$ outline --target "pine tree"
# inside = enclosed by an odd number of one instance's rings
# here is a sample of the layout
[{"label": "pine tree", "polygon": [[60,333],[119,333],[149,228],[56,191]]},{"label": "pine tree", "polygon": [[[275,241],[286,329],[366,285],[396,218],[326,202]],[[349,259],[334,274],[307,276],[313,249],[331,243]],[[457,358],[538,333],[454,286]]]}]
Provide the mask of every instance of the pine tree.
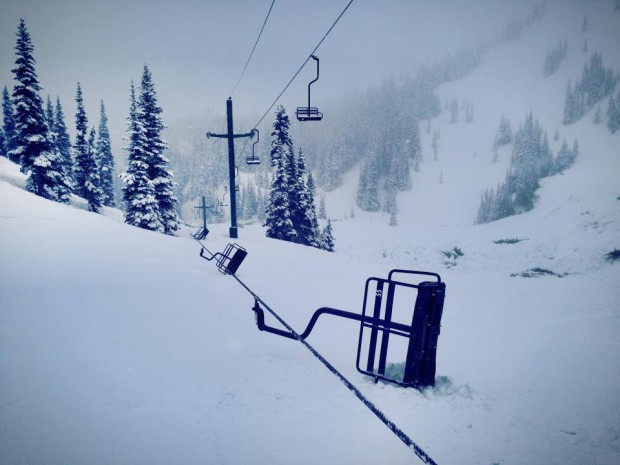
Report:
[{"label": "pine tree", "polygon": [[325,195],[321,195],[320,200],[319,206],[319,210],[318,217],[322,219],[326,219],[327,218],[326,211],[325,199]]},{"label": "pine tree", "polygon": [[335,252],[335,241],[333,236],[333,232],[331,222],[328,218],[327,224],[323,230],[322,235],[322,244],[323,244],[322,248],[327,251],[331,252]]},{"label": "pine tree", "polygon": [[279,105],[276,111],[276,118],[273,124],[274,129],[272,133],[271,150],[271,163],[274,168],[266,213],[265,227],[267,237],[294,242],[300,242],[300,238],[296,229],[299,225],[301,214],[300,204],[302,187],[299,181],[298,164],[294,153],[292,140],[289,134],[289,119],[283,106]]},{"label": "pine tree", "polygon": [[452,99],[450,109],[450,123],[453,124],[457,123],[459,119],[459,112],[458,103],[456,99]]},{"label": "pine tree", "polygon": [[125,185],[123,189],[123,199],[125,203],[125,223],[152,231],[163,231],[158,210],[158,202],[155,196],[155,187],[148,174],[150,155],[145,151],[146,139],[144,128],[138,114],[139,111],[135,94],[135,88],[132,81],[130,91],[130,113],[128,119],[127,137],[129,144],[125,148],[128,153],[127,170],[119,176]]},{"label": "pine tree", "polygon": [[268,204],[266,210],[266,217],[265,224],[267,237],[293,242],[296,238],[296,234],[290,217],[289,204],[289,197],[287,192],[288,186],[288,182],[284,157],[274,159],[276,164],[272,180]]},{"label": "pine tree", "polygon": [[396,198],[396,191],[389,191],[387,199],[387,210],[390,215],[390,219],[389,222],[390,226],[397,226],[398,224],[397,216],[398,212],[398,208]]},{"label": "pine tree", "polygon": [[53,134],[53,132],[52,128],[55,126],[54,120],[55,122],[55,116],[51,100],[49,95],[47,96],[46,111],[46,121],[48,125]]},{"label": "pine tree", "polygon": [[6,142],[4,132],[1,127],[0,129],[0,156],[6,157]]},{"label": "pine tree", "polygon": [[101,188],[100,168],[97,163],[97,155],[95,141],[95,129],[91,128],[88,139],[86,155],[83,160],[82,170],[85,174],[84,191],[84,197],[88,204],[89,211],[100,214],[102,206],[103,192]]},{"label": "pine tree", "polygon": [[310,245],[317,247],[320,245],[320,233],[318,220],[315,203],[315,185],[313,177],[311,172],[308,173],[307,188],[308,204],[309,206],[308,213],[310,228],[312,232],[312,239]]},{"label": "pine tree", "polygon": [[614,98],[613,94],[610,96],[608,105],[607,114],[608,119],[607,126],[613,135],[620,127],[620,89],[616,98]]},{"label": "pine tree", "polygon": [[575,116],[576,115],[575,106],[575,100],[573,91],[570,80],[566,90],[565,96],[564,113],[563,124],[567,125],[571,124],[577,120]]},{"label": "pine tree", "polygon": [[8,157],[12,161],[16,163],[20,163],[19,157],[11,156],[11,154],[15,148],[15,119],[13,105],[6,85],[3,90],[3,100],[2,104],[3,114],[3,129],[5,141],[5,148],[4,155]]},{"label": "pine tree", "polygon": [[290,123],[289,118],[284,107],[282,105],[278,105],[276,112],[276,119],[273,124],[270,158],[272,168],[276,168],[279,160],[287,155],[293,148],[292,140],[289,134]]},{"label": "pine tree", "polygon": [[356,200],[357,206],[364,211],[378,211],[380,208],[378,193],[378,179],[379,177],[378,162],[375,156],[370,156],[363,164],[361,169]]},{"label": "pine tree", "polygon": [[90,165],[88,158],[88,119],[84,107],[81,86],[78,81],[76,93],[76,104],[77,108],[75,116],[76,132],[76,139],[74,145],[74,163],[73,171],[75,186],[75,193],[85,199],[87,195],[85,184],[88,173],[85,167]]},{"label": "pine tree", "polygon": [[433,160],[436,161],[438,160],[438,149],[439,137],[439,132],[437,129],[433,134],[432,142],[431,145],[433,153]]},{"label": "pine tree", "polygon": [[600,124],[602,120],[602,116],[601,107],[597,105],[594,116],[594,121],[593,119],[594,124]]},{"label": "pine tree", "polygon": [[318,223],[314,198],[314,183],[311,172],[308,175],[308,183],[304,182],[304,178],[306,170],[305,160],[302,152],[300,148],[298,161],[299,181],[299,198],[300,202],[298,210],[300,214],[299,221],[296,227],[299,242],[309,246],[318,247],[320,242],[319,238],[320,234]]},{"label": "pine tree", "polygon": [[510,122],[506,116],[502,115],[495,139],[495,145],[498,146],[509,144],[512,140],[512,132]]},{"label": "pine tree", "polygon": [[566,140],[564,139],[561,147],[556,157],[554,162],[555,166],[555,173],[561,172],[568,168],[574,163],[575,157],[574,153],[568,147]]},{"label": "pine tree", "polygon": [[101,180],[101,187],[103,195],[102,200],[103,205],[110,207],[116,207],[114,195],[114,183],[113,179],[114,173],[114,160],[111,148],[110,136],[107,124],[108,120],[105,111],[103,99],[100,104],[100,117],[97,142],[96,144],[97,162],[99,167]]},{"label": "pine tree", "polygon": [[16,82],[13,92],[15,134],[14,139],[14,147],[9,154],[10,158],[20,161],[22,172],[28,175],[26,186],[27,190],[45,198],[62,203],[69,203],[71,192],[70,183],[63,170],[60,157],[55,147],[52,134],[47,124],[43,107],[43,102],[39,94],[40,88],[34,65],[35,61],[32,54],[34,48],[23,18],[18,26],[16,50],[16,66],[13,71]]},{"label": "pine tree", "polygon": [[302,202],[303,193],[305,186],[300,170],[297,157],[296,158],[291,142],[291,149],[287,151],[282,159],[285,165],[286,172],[289,214],[293,227],[296,232],[295,242],[304,243],[304,238],[300,233],[300,228],[302,220],[304,214]]},{"label": "pine tree", "polygon": [[57,96],[56,103],[53,132],[56,136],[56,146],[61,158],[64,169],[68,179],[73,180],[73,163],[71,153],[72,147],[70,138],[64,119],[64,115],[60,101],[60,100]]},{"label": "pine tree", "polygon": [[161,138],[161,134],[165,127],[161,116],[162,110],[159,106],[150,71],[145,64],[141,85],[141,91],[138,104],[138,116],[143,128],[145,139],[144,149],[147,154],[149,161],[148,175],[152,182],[155,189],[155,194],[158,205],[159,220],[163,227],[163,233],[173,236],[180,226],[180,220],[176,209],[178,202],[174,194],[175,183],[173,179],[173,173],[168,169],[169,159],[164,156],[164,152],[167,148],[167,143]]}]

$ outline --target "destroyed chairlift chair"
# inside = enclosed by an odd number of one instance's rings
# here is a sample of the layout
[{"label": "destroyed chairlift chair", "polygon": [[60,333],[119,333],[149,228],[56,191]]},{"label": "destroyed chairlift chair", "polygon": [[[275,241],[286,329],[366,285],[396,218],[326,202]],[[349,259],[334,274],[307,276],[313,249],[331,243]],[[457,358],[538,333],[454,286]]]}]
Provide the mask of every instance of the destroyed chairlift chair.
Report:
[{"label": "destroyed chairlift chair", "polygon": [[[406,387],[421,388],[435,385],[436,353],[445,293],[445,285],[438,274],[434,273],[397,269],[390,272],[387,279],[372,277],[366,281],[361,314],[325,307],[316,310],[304,332],[298,335],[303,339],[307,338],[321,315],[327,314],[360,321],[358,345],[356,363],[358,371],[375,379],[391,382]],[[255,299],[254,310],[258,329],[291,339],[298,339],[290,332],[269,326],[265,322],[264,311]],[[395,279],[395,275],[405,278],[421,278],[429,276],[435,280],[412,283]],[[399,311],[398,316],[407,318],[407,324],[394,321],[396,306]],[[397,363],[387,363],[391,360],[402,361]],[[415,301],[411,298],[416,294]]]},{"label": "destroyed chairlift chair", "polygon": [[[234,275],[247,255],[247,250],[235,243],[229,243],[225,248],[223,252],[218,252],[212,254],[202,246],[200,253],[201,257],[208,261],[215,259],[217,268],[221,273],[226,274]],[[205,252],[211,255],[210,257],[205,256]]]},{"label": "destroyed chairlift chair", "polygon": [[299,121],[319,121],[323,118],[323,114],[319,111],[317,107],[312,107],[310,95],[311,95],[311,85],[319,79],[319,59],[314,54],[310,57],[316,61],[316,66],[317,74],[315,79],[311,81],[308,85],[308,103],[307,107],[297,107],[296,112],[296,116]]}]

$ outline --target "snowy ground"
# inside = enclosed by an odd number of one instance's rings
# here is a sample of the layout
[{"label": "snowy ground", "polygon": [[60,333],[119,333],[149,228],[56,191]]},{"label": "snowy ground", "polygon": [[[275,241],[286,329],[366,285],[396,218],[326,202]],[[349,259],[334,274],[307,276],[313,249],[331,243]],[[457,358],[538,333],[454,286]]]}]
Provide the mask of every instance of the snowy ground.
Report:
[{"label": "snowy ground", "polygon": [[[3,180],[0,184],[1,269],[0,386],[0,463],[127,464],[251,463],[255,464],[378,463],[402,464],[419,463],[413,454],[298,343],[256,331],[250,298],[235,281],[198,257],[198,244],[188,239],[166,237],[123,225],[118,219],[95,215],[78,208],[53,204],[31,195]],[[393,265],[440,271],[448,290],[438,354],[438,385],[425,393],[373,382],[355,371],[356,324],[345,320],[320,321],[309,340],[439,463],[521,464],[616,463],[620,458],[618,384],[620,380],[619,264],[606,264],[599,253],[581,257],[588,263],[581,270],[570,260],[557,260],[574,272],[565,277],[511,278],[509,272],[547,265],[547,258],[536,258],[541,250],[556,250],[555,238],[533,234],[517,244],[495,244],[491,240],[509,237],[503,227],[489,225],[477,235],[457,233],[464,255],[448,270],[440,251],[452,233],[421,238],[411,253],[393,254],[381,260],[365,259],[366,251],[332,254],[266,239],[258,226],[240,229],[241,242],[250,252],[238,275],[294,326],[303,329],[315,307],[327,305],[359,312],[365,277],[386,274]],[[600,240],[587,248],[607,250],[618,237],[618,212],[600,229],[577,223],[572,229]],[[216,251],[226,244],[226,227],[215,227],[207,242]],[[336,223],[339,237],[358,228],[357,220]],[[5,174],[14,167],[2,159],[2,179],[19,177]],[[376,242],[368,255],[379,256],[385,245]]]},{"label": "snowy ground", "polygon": [[[502,113],[506,111],[515,129],[530,109],[551,134],[560,124],[564,87],[588,58],[563,24],[579,29],[584,12],[577,9],[572,13],[552,11],[519,42],[493,52],[473,75],[439,89],[441,98],[470,98],[476,106],[476,124],[448,125],[445,114],[431,122],[442,131],[439,160],[433,162],[429,135],[424,133],[425,160],[410,192],[399,195],[399,227],[389,227],[387,215],[352,212],[357,174],[349,173],[343,188],[327,195],[328,212],[334,220],[337,254],[267,239],[258,224],[241,228],[239,241],[250,253],[237,274],[295,328],[303,329],[315,309],[323,305],[361,312],[364,280],[370,276],[385,277],[391,268],[411,268],[439,272],[448,286],[437,359],[437,386],[423,393],[373,381],[355,371],[358,325],[347,320],[322,318],[308,340],[439,464],[620,464],[620,262],[608,263],[604,255],[620,247],[619,138],[587,119],[561,131],[561,137],[579,138],[581,155],[573,169],[544,181],[534,211],[484,226],[472,226],[481,190],[504,178],[510,151],[500,152],[500,163],[490,164],[490,146]],[[53,204],[23,191],[24,178],[13,164],[0,157],[0,464],[129,464],[416,464],[420,461],[299,343],[256,331],[250,296],[232,279],[198,256],[199,246],[187,237],[172,238],[123,225],[121,212],[107,208],[103,216],[89,213],[80,198],[71,206]],[[566,36],[571,38],[569,57],[556,76],[542,79],[543,54]],[[604,64],[620,68],[613,34],[591,33],[590,48],[604,49]],[[222,250],[227,243],[227,225],[214,225],[206,242],[211,250]],[[585,3],[591,28],[609,21],[601,3]],[[535,59],[524,53],[543,32],[547,38]],[[505,57],[524,60],[507,71]],[[449,259],[444,253],[458,247],[464,255]],[[526,278],[536,268],[554,273]],[[519,92],[528,90],[541,88],[535,98]]]}]

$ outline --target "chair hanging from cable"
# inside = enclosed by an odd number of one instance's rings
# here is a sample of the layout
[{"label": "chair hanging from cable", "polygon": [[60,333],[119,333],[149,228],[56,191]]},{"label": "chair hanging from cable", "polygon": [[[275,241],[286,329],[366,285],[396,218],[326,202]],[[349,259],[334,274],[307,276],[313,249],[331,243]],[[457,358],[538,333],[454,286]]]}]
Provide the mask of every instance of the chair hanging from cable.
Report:
[{"label": "chair hanging from cable", "polygon": [[253,143],[252,148],[252,155],[246,157],[246,164],[249,165],[257,165],[261,163],[261,161],[259,157],[255,155],[255,148],[256,144],[260,141],[260,133],[258,129],[254,129],[253,132],[256,132],[257,136],[257,140]]},{"label": "chair hanging from cable", "polygon": [[317,74],[315,79],[311,81],[308,85],[308,102],[307,107],[297,107],[296,112],[296,116],[299,121],[319,121],[323,118],[323,114],[319,111],[317,107],[311,107],[311,85],[319,79],[319,59],[314,54],[310,57],[316,61],[316,66]]}]

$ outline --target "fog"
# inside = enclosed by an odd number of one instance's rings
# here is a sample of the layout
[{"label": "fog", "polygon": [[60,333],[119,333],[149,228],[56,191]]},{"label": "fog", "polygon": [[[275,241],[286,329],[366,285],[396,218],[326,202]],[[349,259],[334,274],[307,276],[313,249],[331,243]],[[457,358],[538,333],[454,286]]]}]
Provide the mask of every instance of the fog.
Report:
[{"label": "fog", "polygon": [[[157,0],[120,1],[64,0],[57,1],[9,0],[0,5],[0,85],[13,86],[15,34],[20,17],[25,20],[33,41],[37,73],[43,89],[42,98],[60,96],[70,132],[74,124],[76,82],[81,84],[90,125],[98,124],[99,102],[102,98],[106,105],[113,142],[117,157],[128,111],[129,86],[132,79],[138,84],[145,64],[151,69],[165,121],[171,123],[187,115],[205,112],[224,112],[226,99],[230,96],[265,19],[271,0],[179,0],[174,2]],[[453,0],[438,2],[427,0],[355,0],[317,51],[321,61],[321,78],[313,87],[313,104],[320,106],[351,90],[361,90],[390,76],[405,73],[421,63],[430,62],[449,52],[493,37],[512,17],[528,10],[533,2],[514,2],[507,0]],[[233,96],[236,114],[262,115],[323,37],[349,1],[343,0],[280,0],[275,2],[267,25],[245,74]],[[310,61],[279,102],[291,108],[305,103],[307,84],[316,72]]]}]

